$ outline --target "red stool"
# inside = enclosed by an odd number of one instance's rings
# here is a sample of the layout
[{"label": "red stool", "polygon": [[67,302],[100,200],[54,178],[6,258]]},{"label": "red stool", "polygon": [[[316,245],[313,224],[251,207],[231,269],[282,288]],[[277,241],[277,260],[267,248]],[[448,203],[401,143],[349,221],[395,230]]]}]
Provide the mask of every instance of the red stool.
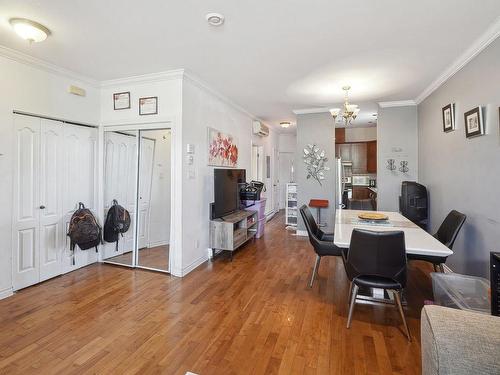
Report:
[{"label": "red stool", "polygon": [[328,208],[329,204],[329,200],[319,199],[311,199],[309,203],[309,207],[316,208],[317,208],[317,224],[319,227],[323,227],[327,225],[323,223],[322,225],[320,217],[321,219],[320,213],[322,208]]}]

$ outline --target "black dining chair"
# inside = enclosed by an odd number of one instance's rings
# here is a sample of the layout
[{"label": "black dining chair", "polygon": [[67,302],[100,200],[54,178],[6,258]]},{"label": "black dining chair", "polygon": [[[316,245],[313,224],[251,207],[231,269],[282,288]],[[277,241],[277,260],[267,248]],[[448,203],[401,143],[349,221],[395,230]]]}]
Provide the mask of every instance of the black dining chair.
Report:
[{"label": "black dining chair", "polygon": [[306,205],[302,205],[299,210],[305,224],[310,242],[316,254],[316,258],[310,282],[309,287],[313,286],[314,279],[319,269],[321,257],[326,256],[342,256],[342,250],[333,244],[334,235],[330,233],[324,233],[318,226],[314,219],[314,218],[309,209]]},{"label": "black dining chair", "polygon": [[360,287],[371,288],[377,288],[392,291],[397,307],[402,318],[407,337],[410,342],[411,338],[401,303],[401,292],[406,287],[407,269],[406,250],[404,232],[400,231],[393,231],[377,232],[358,229],[353,229],[349,250],[341,252],[348,278],[351,282],[349,296],[349,307],[347,328],[350,328],[353,313],[358,293]]},{"label": "black dining chair", "polygon": [[[450,249],[452,249],[455,241],[459,233],[461,228],[466,220],[466,215],[463,214],[453,209],[446,217],[436,233],[433,236]],[[435,271],[444,272],[444,265],[448,257],[443,257],[408,254],[408,260],[423,260],[432,263]]]}]

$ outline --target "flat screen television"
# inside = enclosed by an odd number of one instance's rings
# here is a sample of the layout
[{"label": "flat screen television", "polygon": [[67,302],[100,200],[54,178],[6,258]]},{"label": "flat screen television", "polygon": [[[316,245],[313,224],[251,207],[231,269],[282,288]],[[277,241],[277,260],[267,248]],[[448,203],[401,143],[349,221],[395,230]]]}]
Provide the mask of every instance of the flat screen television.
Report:
[{"label": "flat screen television", "polygon": [[214,173],[214,218],[222,217],[230,214],[240,209],[240,192],[239,185],[246,183],[246,173],[244,169],[223,169],[215,168]]},{"label": "flat screen television", "polygon": [[235,211],[239,210],[240,201],[239,196],[239,184],[242,184],[246,182],[246,171],[243,169],[214,169],[214,210],[213,214],[214,218],[219,218],[230,214]]}]

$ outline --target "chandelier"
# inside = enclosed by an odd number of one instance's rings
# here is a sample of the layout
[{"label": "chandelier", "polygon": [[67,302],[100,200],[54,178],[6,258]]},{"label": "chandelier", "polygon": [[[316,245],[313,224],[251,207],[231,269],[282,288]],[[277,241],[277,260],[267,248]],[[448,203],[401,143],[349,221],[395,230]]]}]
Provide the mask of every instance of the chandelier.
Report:
[{"label": "chandelier", "polygon": [[351,124],[356,118],[360,110],[359,106],[354,104],[350,104],[348,100],[348,92],[351,88],[351,86],[345,86],[341,88],[345,91],[345,97],[342,114],[340,108],[333,108],[329,110],[335,122],[338,116],[341,115],[343,119],[346,126]]}]

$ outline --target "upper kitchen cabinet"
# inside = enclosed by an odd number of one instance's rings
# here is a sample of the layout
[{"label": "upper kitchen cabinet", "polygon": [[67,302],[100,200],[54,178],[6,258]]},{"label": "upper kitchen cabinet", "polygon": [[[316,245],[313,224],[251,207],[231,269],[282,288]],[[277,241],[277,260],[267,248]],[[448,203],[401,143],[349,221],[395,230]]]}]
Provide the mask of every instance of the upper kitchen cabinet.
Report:
[{"label": "upper kitchen cabinet", "polygon": [[371,142],[367,142],[367,172],[370,173],[377,173],[377,141],[369,141]]},{"label": "upper kitchen cabinet", "polygon": [[351,144],[351,154],[352,168],[353,174],[359,174],[367,172],[367,145],[364,141],[360,143],[355,143]]},{"label": "upper kitchen cabinet", "polygon": [[345,128],[335,128],[335,143],[337,144],[344,143],[346,142],[345,133]]}]

